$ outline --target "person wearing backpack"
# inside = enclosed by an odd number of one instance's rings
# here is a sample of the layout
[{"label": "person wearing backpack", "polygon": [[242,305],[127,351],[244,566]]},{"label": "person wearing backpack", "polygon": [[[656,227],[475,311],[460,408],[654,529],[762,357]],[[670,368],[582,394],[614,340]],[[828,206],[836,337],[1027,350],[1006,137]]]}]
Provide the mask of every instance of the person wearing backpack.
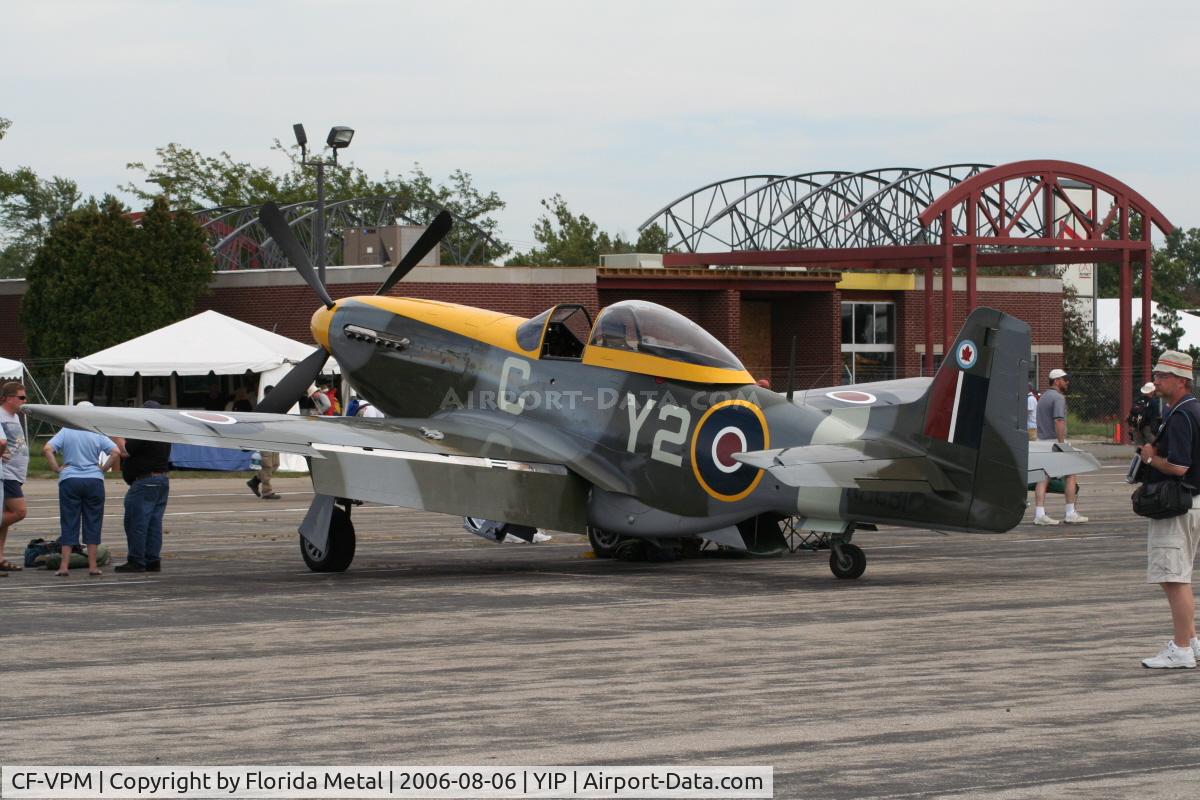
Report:
[{"label": "person wearing backpack", "polygon": [[[1200,655],[1200,642],[1197,638],[1195,623],[1195,601],[1191,583],[1193,562],[1200,542],[1200,500],[1193,498],[1193,508],[1177,516],[1148,520],[1148,556],[1147,583],[1159,583],[1167,597],[1173,624],[1173,637],[1158,655],[1143,660],[1142,665],[1149,669],[1194,668]],[[1137,450],[1147,469],[1146,484],[1176,479],[1191,487],[1200,487],[1200,402],[1193,395],[1193,360],[1190,355],[1176,351],[1164,351],[1153,369],[1152,375],[1156,393],[1165,399],[1170,408],[1153,444],[1144,444]]]},{"label": "person wearing backpack", "polygon": [[[89,574],[96,577],[102,574],[97,562],[97,555],[101,537],[105,496],[103,472],[111,469],[119,460],[119,448],[109,437],[93,432],[62,427],[44,446],[43,451],[50,469],[58,474],[62,561],[55,575],[68,577],[72,546],[79,544],[81,536],[87,550]],[[102,467],[100,460],[102,454],[108,455]],[[62,455],[63,463],[59,465],[56,455]],[[84,400],[80,405],[93,405]]]}]

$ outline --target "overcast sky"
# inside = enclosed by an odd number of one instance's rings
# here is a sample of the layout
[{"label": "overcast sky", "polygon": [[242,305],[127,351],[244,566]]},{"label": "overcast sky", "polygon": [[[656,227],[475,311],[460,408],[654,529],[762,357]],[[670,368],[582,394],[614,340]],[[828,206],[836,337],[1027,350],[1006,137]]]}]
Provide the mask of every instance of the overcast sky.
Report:
[{"label": "overcast sky", "polygon": [[588,214],[604,229],[635,237],[637,225],[661,206],[703,184],[739,175],[1052,158],[1079,162],[1116,176],[1146,196],[1176,225],[1198,227],[1200,4],[1193,2],[853,2],[622,2],[305,1],[273,2],[1,1],[0,10],[0,114],[14,123],[0,147],[0,166],[74,178],[86,194],[109,192],[136,175],[124,169],[128,161],[154,162],[154,148],[170,142],[282,170],[271,140],[292,141],[291,123],[303,121],[313,141],[338,123],[357,129],[347,157],[372,175],[406,173],[416,161],[438,182],[459,168],[509,203],[498,215],[503,239],[526,250],[541,199],[560,192],[574,211]]}]

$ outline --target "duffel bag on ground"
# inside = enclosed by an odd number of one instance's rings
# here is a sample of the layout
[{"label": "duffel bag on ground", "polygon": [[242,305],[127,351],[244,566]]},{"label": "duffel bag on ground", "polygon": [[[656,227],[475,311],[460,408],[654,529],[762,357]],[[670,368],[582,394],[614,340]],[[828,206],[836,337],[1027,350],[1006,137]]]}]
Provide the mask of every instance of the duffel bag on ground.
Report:
[{"label": "duffel bag on ground", "polygon": [[[72,551],[68,568],[75,569],[86,568],[88,564],[86,553]],[[97,548],[97,566],[103,566],[111,562],[111,554],[108,545],[101,543]],[[46,555],[43,563],[47,569],[54,570],[58,569],[61,563],[61,548],[59,551]]]}]

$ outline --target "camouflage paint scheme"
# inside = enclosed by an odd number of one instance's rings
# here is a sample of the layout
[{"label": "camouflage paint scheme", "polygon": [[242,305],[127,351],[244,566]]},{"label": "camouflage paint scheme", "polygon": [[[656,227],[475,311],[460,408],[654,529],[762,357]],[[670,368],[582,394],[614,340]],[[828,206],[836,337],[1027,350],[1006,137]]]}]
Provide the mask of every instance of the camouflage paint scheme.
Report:
[{"label": "camouflage paint scheme", "polygon": [[[590,365],[586,350],[581,361],[540,358],[538,351],[522,351],[514,340],[508,349],[388,310],[390,298],[342,301],[314,330],[325,328],[328,347],[358,390],[392,417],[497,417],[525,454],[540,448],[544,460],[564,464],[593,488],[588,524],[644,537],[703,533],[770,512],[828,521],[910,524],[949,530],[1005,531],[1017,524],[1024,510],[1028,449],[1021,398],[1029,360],[1028,326],[998,311],[979,309],[968,319],[957,340],[983,343],[968,370],[949,358],[936,378],[811,390],[789,402],[784,395],[754,385],[744,373],[742,383],[705,384]],[[760,430],[766,432],[768,446],[811,467],[804,479],[786,475],[786,467],[761,458],[739,466],[746,478],[725,492],[708,484],[700,467],[712,464],[696,440],[708,421],[705,413],[741,402],[761,413],[761,429],[751,413],[730,421],[764,449]],[[814,447],[849,443],[868,471],[855,477],[839,477],[839,468],[851,455]],[[343,336],[348,325],[379,333],[384,341],[408,341],[401,350],[374,339]],[[956,400],[962,406],[953,441],[946,441],[948,416]],[[959,374],[967,378],[961,396],[955,397]],[[440,487],[430,484],[421,493],[437,494]],[[511,520],[528,524],[546,524],[547,520]]]},{"label": "camouflage paint scheme", "polygon": [[[448,303],[366,295],[344,299],[313,314],[313,336],[333,356],[356,391],[388,415],[385,420],[198,411],[28,406],[26,412],[53,422],[125,437],[296,453],[309,456],[316,499],[301,534],[320,550],[325,547],[333,498],[372,501],[579,533],[591,530],[642,540],[673,540],[700,535],[753,549],[777,548],[779,518],[798,515],[806,528],[834,533],[847,542],[855,524],[884,523],[963,531],[1007,531],[1023,517],[1029,473],[1024,396],[1030,354],[1028,325],[996,310],[979,308],[968,317],[951,353],[934,377],[811,390],[788,397],[757,386],[733,356],[693,323],[662,307],[631,300],[600,312],[586,345],[553,320],[579,307],[557,307],[531,320]],[[699,345],[721,351],[718,360],[617,350],[598,335],[607,314],[625,305],[691,330]],[[764,519],[776,528],[758,547],[754,533]]]}]

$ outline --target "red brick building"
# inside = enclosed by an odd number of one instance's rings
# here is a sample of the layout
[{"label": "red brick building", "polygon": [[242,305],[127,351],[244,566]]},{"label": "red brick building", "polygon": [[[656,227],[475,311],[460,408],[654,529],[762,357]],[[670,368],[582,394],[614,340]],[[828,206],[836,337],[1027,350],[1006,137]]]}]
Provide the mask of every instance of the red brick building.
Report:
[{"label": "red brick building", "polygon": [[[776,389],[784,389],[793,339],[796,343],[795,378],[797,388],[922,375],[924,346],[924,306],[918,278],[913,274],[802,272],[773,269],[742,269],[458,267],[418,267],[392,293],[476,305],[528,318],[561,301],[582,304],[593,314],[602,307],[624,299],[647,299],[675,309],[704,327],[739,355],[753,375],[769,378]],[[196,311],[211,309],[303,342],[310,342],[309,319],[318,304],[311,291],[292,270],[246,270],[215,273],[211,291],[197,302]],[[1030,323],[1033,331],[1034,375],[1062,365],[1062,283],[1056,278],[981,277],[978,286],[978,303],[999,308]],[[0,355],[12,358],[28,357],[19,318],[24,281],[1,281],[0,315],[17,322],[0,329]],[[334,298],[373,293],[388,271],[381,267],[329,267],[329,288]],[[959,324],[969,311],[960,278],[956,278],[953,325]],[[933,303],[934,327],[941,329],[941,296]],[[936,344],[935,363],[940,359],[941,345]]]}]

